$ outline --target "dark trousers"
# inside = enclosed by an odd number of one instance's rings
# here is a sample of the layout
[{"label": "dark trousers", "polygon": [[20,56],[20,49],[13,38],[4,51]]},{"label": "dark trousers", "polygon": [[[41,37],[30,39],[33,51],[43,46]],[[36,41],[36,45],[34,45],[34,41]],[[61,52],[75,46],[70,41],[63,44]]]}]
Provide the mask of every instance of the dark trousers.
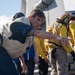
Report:
[{"label": "dark trousers", "polygon": [[40,56],[39,58],[39,62],[38,67],[39,71],[39,75],[47,75],[48,71],[48,63],[45,62],[44,59],[43,60]]},{"label": "dark trousers", "polygon": [[0,47],[0,75],[19,75],[12,60],[12,59],[3,47]]},{"label": "dark trousers", "polygon": [[22,74],[21,71],[22,71],[21,67],[20,62],[15,62],[15,63],[17,67],[17,69],[20,74],[21,75],[34,75],[34,72],[35,64],[33,59],[28,59],[30,60],[26,60],[25,63],[28,68],[28,73],[26,74]]}]

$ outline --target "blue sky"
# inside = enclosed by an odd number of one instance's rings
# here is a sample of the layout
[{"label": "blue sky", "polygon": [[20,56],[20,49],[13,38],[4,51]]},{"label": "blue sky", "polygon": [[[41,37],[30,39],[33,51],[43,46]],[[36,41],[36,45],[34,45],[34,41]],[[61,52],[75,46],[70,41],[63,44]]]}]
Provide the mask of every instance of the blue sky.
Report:
[{"label": "blue sky", "polygon": [[13,15],[18,12],[20,11],[21,1],[22,0],[0,0],[0,29],[2,26],[3,25],[7,23],[11,20]]},{"label": "blue sky", "polygon": [[13,15],[14,14],[19,11],[20,11],[21,0],[0,0],[0,16],[6,15],[7,16]]}]

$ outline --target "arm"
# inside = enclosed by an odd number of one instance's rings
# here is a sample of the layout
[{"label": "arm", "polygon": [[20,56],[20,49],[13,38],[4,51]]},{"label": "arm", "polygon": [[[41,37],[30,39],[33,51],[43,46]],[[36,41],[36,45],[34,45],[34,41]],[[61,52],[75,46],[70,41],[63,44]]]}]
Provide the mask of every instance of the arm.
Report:
[{"label": "arm", "polygon": [[32,30],[27,34],[29,35],[33,35],[40,38],[45,39],[56,39],[60,36],[47,32],[46,32],[42,30]]},{"label": "arm", "polygon": [[28,71],[27,67],[25,63],[25,61],[23,55],[19,57],[20,62],[21,64],[22,72],[20,73],[27,73]]},{"label": "arm", "polygon": [[48,62],[48,60],[46,56],[46,52],[44,44],[44,41],[42,39],[38,38],[35,37],[34,39],[38,52],[38,56],[45,60],[45,62]]},{"label": "arm", "polygon": [[33,43],[34,49],[34,54],[35,52],[34,60],[36,64],[37,62],[38,64],[39,60],[38,54],[35,42]]},{"label": "arm", "polygon": [[19,22],[13,22],[12,24],[11,22],[10,29],[11,30],[13,34],[17,35],[19,35],[17,34],[22,35],[26,37],[26,35],[34,36],[44,39],[54,39],[58,37],[58,36],[51,33],[46,32],[42,30],[36,30],[34,29],[30,26],[26,24]]},{"label": "arm", "polygon": [[[19,35],[23,35],[25,38],[27,35],[34,36],[38,37],[43,39],[56,39],[56,40],[61,40],[62,43],[65,45],[67,45],[68,44],[68,39],[65,38],[63,40],[62,37],[59,36],[48,32],[46,32],[42,30],[34,30],[31,26],[29,26],[23,23],[25,23],[15,22],[11,24],[10,29],[12,32],[14,37],[16,35],[17,36],[18,35],[19,36]],[[17,38],[15,40],[17,40]],[[18,34],[20,34],[18,35]],[[14,35],[15,34],[15,35]]]},{"label": "arm", "polygon": [[[67,38],[67,34],[66,36],[67,31],[65,27],[62,27],[62,30],[60,27],[59,31],[59,35]],[[73,50],[70,44],[70,41],[67,46],[62,45],[64,49],[68,52],[72,52]],[[64,31],[63,32],[63,30],[64,30]]]},{"label": "arm", "polygon": [[27,34],[30,35],[40,38],[45,39],[53,39],[60,40],[63,45],[66,46],[68,45],[68,39],[63,37],[59,36],[58,35],[47,32],[46,32],[42,30],[35,30],[33,29]]},{"label": "arm", "polygon": [[70,34],[71,36],[69,37],[72,37],[72,41],[71,41],[74,47],[75,45],[75,22],[73,25],[72,22],[69,26]]}]

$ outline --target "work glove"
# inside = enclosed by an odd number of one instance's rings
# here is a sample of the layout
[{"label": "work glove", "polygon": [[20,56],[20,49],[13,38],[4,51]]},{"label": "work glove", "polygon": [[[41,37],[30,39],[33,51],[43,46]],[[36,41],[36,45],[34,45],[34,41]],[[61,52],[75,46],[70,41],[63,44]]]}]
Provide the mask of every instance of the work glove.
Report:
[{"label": "work glove", "polygon": [[71,54],[73,58],[73,61],[75,61],[75,54],[73,50],[71,53]]}]

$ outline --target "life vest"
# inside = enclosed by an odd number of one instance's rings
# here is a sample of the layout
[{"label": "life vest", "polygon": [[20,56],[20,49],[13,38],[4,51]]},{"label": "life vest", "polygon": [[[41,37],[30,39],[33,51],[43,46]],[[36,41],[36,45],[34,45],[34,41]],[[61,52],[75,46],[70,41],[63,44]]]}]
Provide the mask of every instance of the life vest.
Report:
[{"label": "life vest", "polygon": [[[9,25],[5,25],[3,28],[2,32],[3,34],[2,33],[3,40],[3,44],[2,45],[6,50],[12,58],[16,58],[20,56],[24,53],[26,52],[27,47],[32,45],[32,40],[31,36],[26,37],[26,39],[25,43],[22,44],[22,43],[17,40],[9,39],[7,38],[9,37],[13,34],[12,33],[10,29],[10,25],[12,24],[7,24]],[[30,23],[29,19],[22,17],[24,18],[20,18],[14,21],[17,22],[17,21],[20,22],[30,25]]]}]

